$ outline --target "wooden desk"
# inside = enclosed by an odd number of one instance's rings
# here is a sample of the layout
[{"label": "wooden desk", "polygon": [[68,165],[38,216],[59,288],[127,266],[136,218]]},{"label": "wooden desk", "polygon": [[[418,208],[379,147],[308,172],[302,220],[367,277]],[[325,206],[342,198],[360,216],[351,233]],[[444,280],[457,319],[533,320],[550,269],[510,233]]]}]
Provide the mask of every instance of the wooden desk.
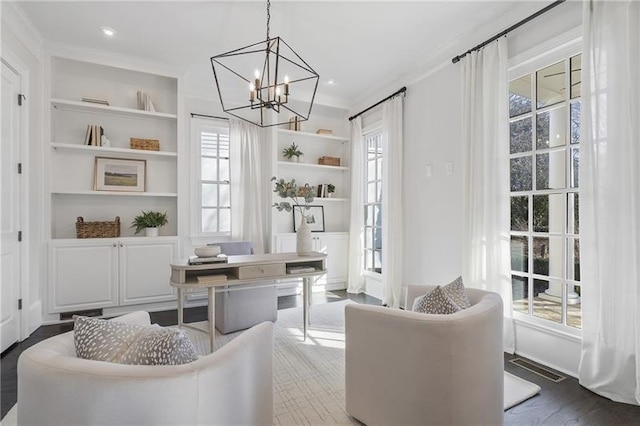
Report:
[{"label": "wooden desk", "polygon": [[[281,279],[302,278],[303,282],[303,337],[306,341],[307,329],[309,321],[309,305],[313,281],[313,277],[326,273],[326,254],[315,252],[309,256],[300,256],[296,253],[275,253],[269,254],[229,256],[227,262],[195,265],[189,265],[187,259],[174,260],[171,264],[171,285],[177,289],[178,295],[178,326],[192,329],[209,334],[211,351],[213,352],[215,336],[215,292],[239,290],[267,285],[271,285]],[[208,309],[209,327],[206,329],[183,323],[184,297],[186,292],[206,289],[208,293]],[[198,277],[216,275],[226,275],[226,281],[214,282],[198,282]],[[290,267],[306,266],[315,268],[313,272],[299,273],[290,273]]]}]

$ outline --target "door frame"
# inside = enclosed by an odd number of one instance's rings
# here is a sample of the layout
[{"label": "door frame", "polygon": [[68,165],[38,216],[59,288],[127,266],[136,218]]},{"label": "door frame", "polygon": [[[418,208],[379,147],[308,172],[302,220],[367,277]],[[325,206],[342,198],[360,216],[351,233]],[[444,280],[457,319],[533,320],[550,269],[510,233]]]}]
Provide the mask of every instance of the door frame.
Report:
[{"label": "door frame", "polygon": [[[18,313],[19,340],[22,341],[30,335],[29,311],[32,303],[29,292],[30,273],[26,265],[30,264],[29,250],[31,238],[29,219],[30,215],[29,200],[31,194],[29,177],[32,164],[29,160],[29,118],[28,109],[32,101],[29,89],[29,69],[6,44],[2,43],[0,57],[6,64],[20,75],[20,85],[27,102],[20,110],[20,132],[19,155],[23,170],[19,182],[21,195],[20,200],[20,229],[23,235],[22,241],[19,246],[20,260],[19,270],[20,280],[18,288],[19,296],[22,300],[22,309]],[[34,325],[33,330],[40,324]],[[34,272],[39,275],[39,271]]]}]

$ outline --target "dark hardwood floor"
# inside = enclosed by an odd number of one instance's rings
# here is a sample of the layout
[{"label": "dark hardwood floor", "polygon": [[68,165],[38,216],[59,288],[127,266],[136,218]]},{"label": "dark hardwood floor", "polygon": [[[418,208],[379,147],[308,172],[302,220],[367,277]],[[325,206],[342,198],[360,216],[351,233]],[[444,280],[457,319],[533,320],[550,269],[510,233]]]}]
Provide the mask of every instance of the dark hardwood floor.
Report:
[{"label": "dark hardwood floor", "polygon": [[[527,401],[510,409],[505,412],[505,425],[591,425],[595,426],[622,425],[640,425],[640,407],[613,402],[597,395],[580,386],[575,378],[568,377],[563,382],[556,383],[508,362],[513,357],[505,353],[505,370],[524,379],[537,384],[542,388],[540,393]],[[0,394],[2,419],[16,402],[17,396],[17,361],[20,353],[37,342],[72,329],[72,323],[66,323],[40,327],[26,340],[15,345],[3,353],[0,361],[1,367],[1,389]],[[381,305],[380,300],[363,294],[357,295],[349,294],[344,291],[333,291],[322,294],[317,293],[312,296],[312,304],[318,304],[336,302],[347,298],[359,303]],[[177,310],[151,313],[152,322],[165,326],[177,324]],[[286,296],[278,298],[278,310],[302,306],[302,296]],[[206,307],[186,309],[185,322],[201,321],[206,319]]]}]

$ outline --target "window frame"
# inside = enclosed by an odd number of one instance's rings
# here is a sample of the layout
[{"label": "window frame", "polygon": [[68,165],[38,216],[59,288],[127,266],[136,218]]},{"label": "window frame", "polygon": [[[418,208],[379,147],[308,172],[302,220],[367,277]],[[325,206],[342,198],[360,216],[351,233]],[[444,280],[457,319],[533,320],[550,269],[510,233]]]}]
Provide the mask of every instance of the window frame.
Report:
[{"label": "window frame", "polygon": [[[191,174],[190,178],[191,196],[191,200],[190,204],[191,210],[191,238],[210,237],[231,237],[233,222],[233,202],[231,194],[232,190],[233,170],[234,166],[232,156],[233,157],[230,140],[230,125],[228,120],[208,119],[193,117],[191,119]],[[222,134],[226,134],[229,139],[229,181],[204,180],[202,174],[202,141],[201,134],[208,130],[212,133]],[[229,207],[222,207],[218,206],[208,207],[204,207],[202,203],[202,186],[205,182],[214,184],[229,183]],[[229,231],[207,232],[203,231],[202,220],[203,209],[229,209]],[[218,156],[206,156],[209,158],[222,158]],[[218,190],[217,197],[219,204],[220,193]]]},{"label": "window frame", "polygon": [[[360,159],[363,165],[363,178],[362,186],[363,196],[362,200],[363,228],[364,235],[362,251],[363,253],[363,260],[362,269],[364,274],[375,277],[381,277],[383,265],[381,256],[382,246],[377,249],[375,245],[376,231],[380,237],[382,237],[382,217],[379,223],[375,217],[372,220],[373,225],[367,226],[366,214],[367,208],[371,206],[374,212],[377,205],[381,215],[382,212],[382,202],[381,198],[382,184],[382,163],[385,158],[382,148],[382,126],[377,126],[363,129],[362,134],[362,138],[364,142],[364,158]],[[374,159],[375,163],[381,163],[374,166],[375,174],[373,181],[369,179],[368,167],[370,161],[368,143],[369,139],[377,137],[377,144],[379,145],[380,155],[376,155]],[[372,183],[376,184],[376,190],[380,187],[379,193],[380,199],[374,202],[368,201],[368,185]],[[375,252],[380,253],[380,271],[375,271]],[[372,242],[373,246],[370,249],[367,244],[367,232],[370,229],[372,233]],[[367,269],[367,256],[371,256],[371,263],[374,269]]]},{"label": "window frame", "polygon": [[[509,192],[510,196],[528,196],[528,217],[529,229],[525,231],[510,231],[511,236],[528,236],[528,272],[515,271],[510,268],[511,276],[520,276],[527,279],[528,295],[532,295],[535,279],[542,279],[550,281],[550,277],[534,273],[533,264],[533,239],[537,237],[563,237],[563,270],[561,279],[563,283],[562,322],[560,323],[537,317],[533,315],[533,297],[528,297],[528,314],[512,309],[513,316],[517,321],[534,325],[544,329],[549,329],[565,335],[580,338],[582,334],[582,328],[577,328],[567,325],[567,285],[574,285],[583,286],[583,282],[568,279],[567,271],[569,259],[567,241],[580,241],[580,236],[569,232],[569,225],[567,221],[570,217],[566,209],[568,205],[567,197],[569,193],[579,193],[579,188],[571,188],[571,154],[572,148],[579,148],[580,144],[571,144],[571,132],[570,123],[571,105],[576,101],[569,95],[560,103],[536,108],[537,94],[535,90],[536,71],[558,62],[566,60],[570,71],[570,58],[582,52],[581,40],[579,37],[560,43],[558,47],[547,49],[543,52],[539,50],[530,56],[520,55],[511,59],[508,75],[508,83],[521,77],[528,75],[532,76],[532,111],[512,118],[507,113],[506,117],[509,127],[512,121],[528,116],[532,117],[532,150],[522,153],[509,154],[510,160],[514,158],[530,156],[532,160],[532,189],[525,191]],[[565,213],[563,228],[562,232],[535,232],[533,228],[533,195],[558,194],[563,194],[563,205]],[[536,148],[536,113],[553,110],[565,104],[567,117],[566,144],[562,147],[556,147]],[[557,152],[562,151],[567,153],[565,159],[565,174],[566,184],[563,189],[548,189],[540,190],[536,189],[536,154],[541,153]],[[567,72],[565,82],[569,88],[569,76]],[[578,99],[583,100],[581,95]]]}]

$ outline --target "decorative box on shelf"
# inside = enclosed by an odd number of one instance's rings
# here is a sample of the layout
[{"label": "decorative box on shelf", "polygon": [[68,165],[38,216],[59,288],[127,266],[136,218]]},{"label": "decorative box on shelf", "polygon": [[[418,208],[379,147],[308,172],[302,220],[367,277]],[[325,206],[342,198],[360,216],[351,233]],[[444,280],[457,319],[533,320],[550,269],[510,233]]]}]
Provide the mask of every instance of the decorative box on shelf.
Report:
[{"label": "decorative box on shelf", "polygon": [[339,166],[340,166],[341,162],[341,158],[337,157],[325,156],[323,156],[318,158],[318,164],[322,165]]},{"label": "decorative box on shelf", "polygon": [[333,131],[329,129],[321,129],[321,128],[316,130],[316,134],[325,135],[333,135]]},{"label": "decorative box on shelf", "polygon": [[131,138],[130,139],[130,147],[133,149],[153,151],[159,151],[160,147],[159,144],[159,140],[155,139]]},{"label": "decorative box on shelf", "polygon": [[120,217],[116,216],[114,221],[106,221],[84,222],[84,220],[81,216],[77,218],[76,226],[77,238],[112,238],[120,236]]}]

